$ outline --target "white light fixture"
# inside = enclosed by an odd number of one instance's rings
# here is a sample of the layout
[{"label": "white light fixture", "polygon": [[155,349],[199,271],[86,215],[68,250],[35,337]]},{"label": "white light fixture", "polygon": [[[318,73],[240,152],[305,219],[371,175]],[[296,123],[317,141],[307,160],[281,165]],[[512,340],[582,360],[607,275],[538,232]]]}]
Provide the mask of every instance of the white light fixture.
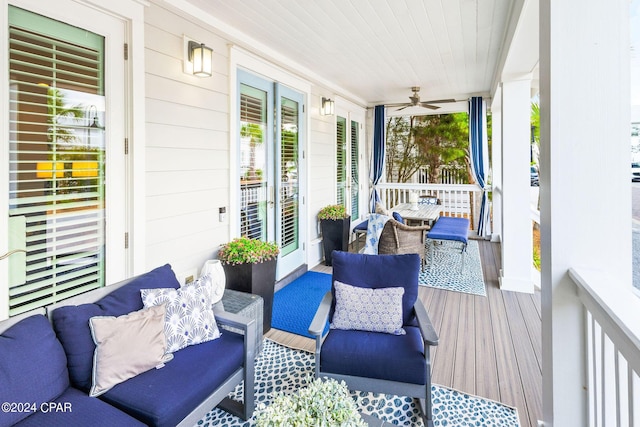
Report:
[{"label": "white light fixture", "polygon": [[189,40],[187,48],[187,57],[185,60],[185,69],[194,75],[200,77],[210,77],[212,74],[212,58],[213,50],[204,44]]},{"label": "white light fixture", "polygon": [[334,113],[334,101],[328,98],[322,97],[321,102],[320,114],[323,115],[333,115]]}]

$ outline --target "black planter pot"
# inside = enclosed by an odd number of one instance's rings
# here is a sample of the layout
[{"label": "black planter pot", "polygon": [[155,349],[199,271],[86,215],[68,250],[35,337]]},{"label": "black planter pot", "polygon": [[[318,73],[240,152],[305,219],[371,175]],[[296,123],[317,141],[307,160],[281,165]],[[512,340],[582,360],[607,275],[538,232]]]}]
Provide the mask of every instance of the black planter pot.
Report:
[{"label": "black planter pot", "polygon": [[226,280],[226,288],[239,291],[260,295],[263,299],[264,306],[263,311],[263,334],[271,329],[272,312],[277,259],[273,259],[265,262],[252,264],[241,264],[237,265],[223,264]]},{"label": "black planter pot", "polygon": [[350,216],[340,220],[320,220],[321,226],[325,264],[328,266],[332,265],[332,252],[335,250],[344,251],[348,251],[350,224]]}]

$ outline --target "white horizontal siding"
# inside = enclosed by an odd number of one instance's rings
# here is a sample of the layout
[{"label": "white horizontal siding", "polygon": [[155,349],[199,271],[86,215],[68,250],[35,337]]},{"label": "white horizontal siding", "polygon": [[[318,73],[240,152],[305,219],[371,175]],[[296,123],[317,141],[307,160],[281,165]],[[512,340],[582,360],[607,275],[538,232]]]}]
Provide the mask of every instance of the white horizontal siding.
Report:
[{"label": "white horizontal siding", "polygon": [[[169,261],[178,272],[198,268],[217,251],[218,247],[232,236],[228,218],[234,214],[230,199],[235,182],[231,174],[234,145],[230,130],[230,81],[235,81],[230,74],[236,71],[230,69],[229,46],[232,42],[221,37],[201,22],[188,20],[153,2],[146,10],[145,28],[146,114],[146,203],[147,263],[149,268]],[[307,264],[316,265],[322,258],[318,237],[317,211],[324,206],[335,203],[336,186],[335,165],[335,116],[319,116],[321,96],[335,98],[334,94],[323,88],[311,86],[311,94],[307,101],[309,139],[305,145],[308,185],[305,197],[308,215],[307,228],[308,245]],[[214,50],[213,76],[209,78],[197,78],[183,73],[183,35],[204,43]],[[218,207],[227,207],[227,222],[220,223],[218,217]],[[274,79],[286,77],[284,73],[278,72]]]},{"label": "white horizontal siding", "polygon": [[[147,192],[147,196],[155,196],[179,193],[184,192],[186,187],[191,191],[203,191],[217,189],[229,190],[229,175],[227,169],[220,169],[216,170],[208,169],[206,170],[181,170],[169,172],[152,172],[148,173]],[[206,201],[201,201],[201,203],[206,203]]]},{"label": "white horizontal siding", "polygon": [[169,125],[162,123],[147,123],[146,131],[147,139],[147,147],[175,147],[178,141],[181,148],[220,150],[227,151],[229,146],[228,137],[228,132],[225,130],[217,130],[193,128],[183,126]]},{"label": "white horizontal siding", "polygon": [[147,123],[157,123],[198,128],[210,130],[228,131],[228,114],[224,112],[203,109],[197,106],[180,104],[154,99],[147,97],[146,107],[147,111]]},{"label": "white horizontal siding", "polygon": [[[205,260],[211,258],[218,247],[229,239],[229,222],[219,223],[218,208],[229,206],[229,67],[227,41],[201,25],[187,20],[162,7],[152,3],[145,11],[145,34],[146,156],[146,261],[148,268],[169,262],[177,272],[199,270]],[[200,78],[183,73],[183,38],[185,34],[189,37],[205,44],[213,49],[213,77]]]}]

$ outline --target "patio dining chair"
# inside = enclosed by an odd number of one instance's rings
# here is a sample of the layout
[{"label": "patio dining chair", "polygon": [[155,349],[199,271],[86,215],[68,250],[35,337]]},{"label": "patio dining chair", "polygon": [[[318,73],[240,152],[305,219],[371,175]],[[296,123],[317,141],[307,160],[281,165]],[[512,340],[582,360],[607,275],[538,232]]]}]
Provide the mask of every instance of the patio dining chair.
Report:
[{"label": "patio dining chair", "polygon": [[[418,399],[425,426],[432,426],[431,393],[431,370],[430,347],[438,344],[438,338],[424,306],[418,297],[418,276],[420,269],[420,257],[416,254],[386,255],[367,255],[335,251],[333,257],[332,290],[325,295],[309,328],[316,341],[315,360],[315,378],[327,377],[346,382],[351,390],[407,396]],[[327,320],[332,324],[330,330],[323,336]]]},{"label": "patio dining chair", "polygon": [[392,218],[385,224],[378,243],[378,254],[382,255],[397,254],[407,254],[414,253],[420,255],[421,267],[425,266],[425,242],[426,234],[430,227],[425,225],[409,226]]}]

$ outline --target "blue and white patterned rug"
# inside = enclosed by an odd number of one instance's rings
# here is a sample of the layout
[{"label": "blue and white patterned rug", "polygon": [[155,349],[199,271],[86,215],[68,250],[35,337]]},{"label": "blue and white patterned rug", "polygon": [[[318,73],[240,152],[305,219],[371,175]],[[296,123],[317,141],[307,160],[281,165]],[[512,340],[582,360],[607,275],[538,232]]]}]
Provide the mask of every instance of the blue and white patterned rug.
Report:
[{"label": "blue and white patterned rug", "polygon": [[[314,356],[310,353],[285,347],[265,338],[263,350],[256,360],[255,371],[256,403],[263,402],[267,405],[274,394],[293,392],[313,381],[314,365]],[[519,417],[516,409],[491,400],[476,397],[437,385],[432,385],[432,395],[434,426],[448,426],[519,427]],[[361,392],[351,392],[361,411],[396,425],[411,426],[424,426],[416,403],[412,398]],[[233,427],[251,427],[255,425],[254,418],[246,422],[219,409],[214,408],[199,421],[195,426],[210,427],[216,426]],[[240,400],[244,389],[240,384],[232,394],[233,398]]]},{"label": "blue and white patterned rug", "polygon": [[[419,284],[425,286],[441,289],[486,296],[486,292],[481,263],[478,244],[476,240],[469,240],[464,258],[464,267],[461,272],[461,257],[460,242],[446,241],[438,242],[432,252],[433,260],[429,266],[429,248],[427,248],[426,257],[427,264],[419,276]],[[428,241],[428,244],[433,244],[433,241]]]}]

